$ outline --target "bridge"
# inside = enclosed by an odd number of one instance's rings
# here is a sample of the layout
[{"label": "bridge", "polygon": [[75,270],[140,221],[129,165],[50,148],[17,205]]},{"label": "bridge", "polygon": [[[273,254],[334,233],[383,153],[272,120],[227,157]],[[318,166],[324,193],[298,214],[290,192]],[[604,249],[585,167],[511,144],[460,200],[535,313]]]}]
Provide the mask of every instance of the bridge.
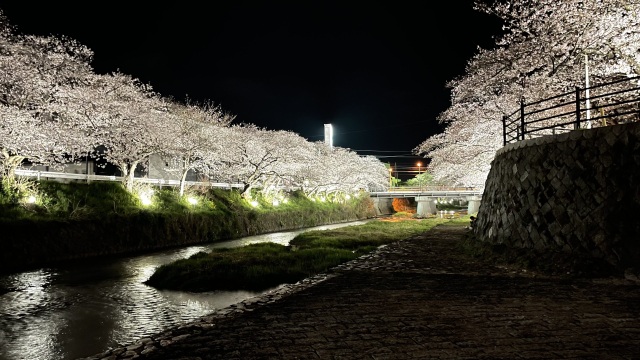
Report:
[{"label": "bridge", "polygon": [[436,203],[437,199],[463,199],[468,202],[467,210],[469,214],[477,213],[478,211],[484,188],[462,187],[428,186],[423,187],[398,187],[390,188],[384,192],[371,192],[370,195],[373,199],[376,206],[376,210],[380,213],[384,213],[383,208],[390,208],[392,199],[410,197],[414,198],[418,205],[416,213],[419,215],[424,216],[436,214],[437,210]]}]

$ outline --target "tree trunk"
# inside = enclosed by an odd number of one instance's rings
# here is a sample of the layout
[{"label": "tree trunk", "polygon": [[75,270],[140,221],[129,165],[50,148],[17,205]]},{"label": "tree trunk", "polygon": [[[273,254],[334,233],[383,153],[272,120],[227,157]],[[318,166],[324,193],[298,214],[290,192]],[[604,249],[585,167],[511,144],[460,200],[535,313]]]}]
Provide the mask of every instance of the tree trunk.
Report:
[{"label": "tree trunk", "polygon": [[116,165],[122,174],[121,174],[123,179],[122,180],[122,184],[126,187],[128,175],[129,173],[128,168],[128,164],[126,163],[117,163]]},{"label": "tree trunk", "polygon": [[14,184],[16,177],[15,173],[17,168],[22,162],[25,158],[24,156],[14,155],[10,155],[5,149],[2,152],[3,161],[2,159],[3,165],[3,172],[2,176],[5,183],[8,185]]},{"label": "tree trunk", "polygon": [[245,199],[250,199],[251,191],[250,191],[252,188],[251,184],[247,183],[244,183],[243,189],[241,193],[241,196]]},{"label": "tree trunk", "polygon": [[182,172],[180,180],[180,190],[179,192],[180,196],[184,196],[186,178],[189,170],[190,170],[192,166],[191,160],[190,160],[192,155],[189,155],[182,158]]},{"label": "tree trunk", "polygon": [[127,179],[126,188],[130,191],[134,190],[133,189],[133,185],[135,176],[135,170],[139,162],[138,160],[132,162],[129,169],[129,173],[127,177]]},{"label": "tree trunk", "polygon": [[185,169],[187,170],[183,170],[180,180],[180,193],[179,191],[180,196],[183,196],[184,194],[186,178],[189,169]]}]

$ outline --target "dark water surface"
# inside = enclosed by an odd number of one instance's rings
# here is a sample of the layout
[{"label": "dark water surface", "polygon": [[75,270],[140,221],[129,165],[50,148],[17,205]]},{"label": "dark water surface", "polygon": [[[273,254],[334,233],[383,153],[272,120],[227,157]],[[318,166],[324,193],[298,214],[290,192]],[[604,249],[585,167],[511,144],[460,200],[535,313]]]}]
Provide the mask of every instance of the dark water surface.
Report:
[{"label": "dark water surface", "polygon": [[310,230],[335,228],[366,223],[366,220],[248,237],[212,244],[192,246],[139,256],[97,260],[0,276],[0,287],[11,290],[0,296],[0,360],[33,359],[53,360],[64,359],[75,359],[96,354],[108,349],[132,343],[141,338],[190,321],[263,292],[221,291],[199,293],[159,290],[143,284],[160,265],[184,258],[201,251],[208,251],[214,248],[243,246],[263,242],[272,242],[286,245],[299,233]]}]

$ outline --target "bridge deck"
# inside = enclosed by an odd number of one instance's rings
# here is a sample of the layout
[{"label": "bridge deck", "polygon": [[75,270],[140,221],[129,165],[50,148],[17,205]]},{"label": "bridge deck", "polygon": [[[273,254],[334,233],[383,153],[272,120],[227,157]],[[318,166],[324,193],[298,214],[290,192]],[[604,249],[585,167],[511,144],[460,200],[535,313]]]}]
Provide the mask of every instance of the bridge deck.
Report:
[{"label": "bridge deck", "polygon": [[448,198],[455,197],[482,196],[484,189],[467,188],[439,189],[435,189],[405,188],[392,188],[388,191],[384,192],[371,192],[369,196],[380,198],[391,198],[414,197],[418,196],[423,197],[430,197],[437,198],[446,197]]}]

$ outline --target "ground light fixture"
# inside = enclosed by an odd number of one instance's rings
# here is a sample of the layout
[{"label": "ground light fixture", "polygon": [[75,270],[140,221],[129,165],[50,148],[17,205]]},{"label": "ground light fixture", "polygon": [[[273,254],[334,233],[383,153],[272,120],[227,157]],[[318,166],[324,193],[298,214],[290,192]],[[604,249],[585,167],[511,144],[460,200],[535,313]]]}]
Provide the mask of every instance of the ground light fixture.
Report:
[{"label": "ground light fixture", "polygon": [[140,192],[139,195],[142,205],[146,206],[150,206],[152,203],[153,190],[144,190]]}]

